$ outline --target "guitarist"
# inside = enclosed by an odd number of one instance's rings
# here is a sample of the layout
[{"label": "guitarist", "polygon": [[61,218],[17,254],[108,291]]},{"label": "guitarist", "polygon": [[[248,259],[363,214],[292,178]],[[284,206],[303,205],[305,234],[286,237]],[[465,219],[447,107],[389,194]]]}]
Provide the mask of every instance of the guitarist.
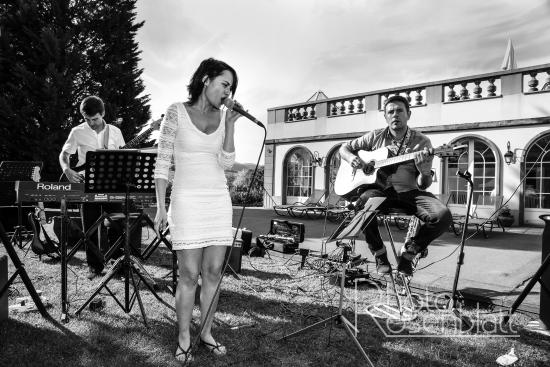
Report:
[{"label": "guitarist", "polygon": [[[432,147],[429,138],[420,132],[408,127],[408,121],[411,115],[410,107],[407,99],[399,95],[389,96],[384,105],[384,114],[387,124],[386,128],[369,132],[363,136],[343,144],[340,150],[341,157],[350,164],[354,170],[362,170],[367,174],[374,173],[374,166],[363,162],[356,154],[359,150],[372,151],[386,146],[391,156],[417,152],[414,160],[384,169],[379,170],[375,184],[360,189],[355,207],[359,210],[370,197],[387,197],[386,201],[382,204],[382,209],[396,207],[403,208],[415,214],[424,223],[416,235],[406,242],[398,262],[398,271],[410,277],[413,271],[412,262],[413,258],[444,232],[450,225],[452,218],[449,209],[429,192],[423,191],[433,183],[431,170],[433,157],[428,150]],[[378,273],[386,274],[391,272],[391,266],[376,221],[372,221],[363,231],[369,248],[374,254]]]},{"label": "guitarist", "polygon": [[[103,118],[105,114],[104,102],[98,96],[88,96],[81,101],[80,112],[85,121],[72,129],[59,155],[59,161],[63,172],[69,181],[75,183],[85,182],[82,174],[70,168],[69,158],[71,154],[78,152],[78,166],[84,165],[87,152],[99,149],[118,149],[126,144],[119,128],[111,124],[107,124]],[[88,230],[103,213],[122,212],[122,203],[81,203],[81,216],[84,233]],[[88,266],[88,272],[87,276],[89,280],[101,275],[104,267],[104,259],[97,242],[97,236],[91,236],[86,243],[86,254]],[[108,232],[110,240],[116,240],[120,234],[116,230]]]}]

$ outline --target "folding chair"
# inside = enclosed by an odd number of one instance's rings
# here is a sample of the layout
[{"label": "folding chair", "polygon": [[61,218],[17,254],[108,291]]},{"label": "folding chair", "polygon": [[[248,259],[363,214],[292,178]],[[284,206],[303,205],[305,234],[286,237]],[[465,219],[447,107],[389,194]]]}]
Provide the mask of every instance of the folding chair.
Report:
[{"label": "folding chair", "polygon": [[[486,229],[487,227],[491,233],[494,226],[500,227],[504,233],[505,231],[504,226],[502,226],[498,218],[498,212],[502,205],[503,197],[502,195],[495,196],[485,195],[479,195],[468,222],[468,226],[474,226],[477,232],[482,231],[484,238],[489,238]],[[462,219],[457,222],[462,226],[464,225],[464,220]]]},{"label": "folding chair", "polygon": [[462,227],[465,218],[467,214],[467,192],[452,192],[447,199],[447,204],[446,204],[452,215],[452,222],[450,226],[450,230],[457,236],[460,236],[462,232]]},{"label": "folding chair", "polygon": [[291,216],[297,216],[299,217],[303,215],[301,211],[296,211],[296,215],[293,213],[292,208],[298,208],[302,207],[307,206],[317,205],[324,195],[324,190],[320,189],[315,189],[312,195],[303,202],[297,202],[293,204],[279,205],[274,205],[273,208],[277,215],[283,216],[287,214]]},{"label": "folding chair", "polygon": [[332,190],[327,197],[325,201],[316,205],[312,205],[305,207],[297,207],[289,209],[293,212],[294,216],[298,216],[296,213],[301,212],[299,216],[301,216],[305,213],[305,217],[312,219],[317,219],[326,215],[329,209],[340,209],[344,207],[344,200]]}]

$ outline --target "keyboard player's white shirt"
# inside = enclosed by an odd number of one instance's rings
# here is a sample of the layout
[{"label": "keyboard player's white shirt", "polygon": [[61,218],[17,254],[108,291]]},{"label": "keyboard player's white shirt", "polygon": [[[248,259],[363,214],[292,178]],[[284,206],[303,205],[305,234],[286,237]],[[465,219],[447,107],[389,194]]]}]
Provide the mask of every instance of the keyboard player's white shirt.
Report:
[{"label": "keyboard player's white shirt", "polygon": [[[78,153],[78,161],[77,165],[79,166],[85,163],[86,155],[87,151],[94,151],[98,149],[104,149],[103,143],[104,141],[105,128],[97,134],[85,121],[71,129],[71,131],[61,151],[71,154]],[[126,144],[119,128],[113,125],[108,124],[109,130],[108,149],[118,149]]]}]

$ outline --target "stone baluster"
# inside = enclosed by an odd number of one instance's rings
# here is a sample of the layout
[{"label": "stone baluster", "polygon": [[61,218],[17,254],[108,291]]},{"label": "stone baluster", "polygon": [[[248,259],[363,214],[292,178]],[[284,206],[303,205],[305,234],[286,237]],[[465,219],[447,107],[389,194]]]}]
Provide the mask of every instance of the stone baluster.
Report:
[{"label": "stone baluster", "polygon": [[534,92],[538,91],[537,85],[538,87],[539,82],[536,77],[538,73],[535,70],[534,72],[530,72],[529,74],[531,77],[531,78],[528,83],[529,88],[530,87],[528,92]]},{"label": "stone baluster", "polygon": [[489,84],[487,88],[487,93],[488,91],[487,97],[492,97],[496,96],[496,92],[495,94],[497,88],[496,87],[494,84],[495,80],[495,78],[492,78],[488,79]]},{"label": "stone baluster", "polygon": [[345,105],[345,101],[343,100],[339,102],[340,104],[339,111],[339,115],[341,115],[345,114],[345,109],[346,109]]},{"label": "stone baluster", "polygon": [[448,100],[446,101],[452,101],[456,100],[456,91],[454,91],[454,86],[455,85],[451,84],[447,87],[449,87],[449,90],[447,94]]},{"label": "stone baluster", "polygon": [[348,114],[352,114],[354,113],[355,105],[354,106],[355,99],[351,100],[349,100],[348,110]]},{"label": "stone baluster", "polygon": [[332,102],[331,101],[330,115],[333,116],[337,115],[337,110],[336,101]]},{"label": "stone baluster", "polygon": [[307,110],[307,106],[301,108],[302,112],[302,119],[308,119],[309,114]]},{"label": "stone baluster", "polygon": [[302,120],[303,117],[302,116],[301,107],[296,107],[294,112],[295,116],[295,119],[298,120]]},{"label": "stone baluster", "polygon": [[288,110],[287,108],[287,121],[291,121],[290,122],[294,121],[294,116],[293,109],[289,108]]},{"label": "stone baluster", "polygon": [[415,102],[416,100],[415,105],[418,106],[423,105],[423,101],[422,103],[423,97],[421,93],[422,93],[422,89],[417,89],[416,91]]},{"label": "stone baluster", "polygon": [[412,99],[410,95],[411,91],[410,90],[406,90],[408,91],[405,91],[406,95],[406,97],[405,97],[407,100],[410,106],[411,104]]},{"label": "stone baluster", "polygon": [[469,94],[469,92],[467,88],[468,83],[466,82],[462,82],[461,84],[462,88],[460,92],[460,100],[466,100],[470,99]]},{"label": "stone baluster", "polygon": [[309,118],[314,119],[316,118],[315,111],[315,105],[313,105],[308,108],[310,108],[309,113]]},{"label": "stone baluster", "polygon": [[477,81],[474,81],[475,86],[473,90],[474,95],[473,97],[474,99],[478,99],[482,98],[481,92],[482,94],[482,89],[480,85],[481,81],[479,80],[475,80]]},{"label": "stone baluster", "polygon": [[547,76],[545,82],[541,90],[550,90],[550,70],[548,70],[547,72],[546,70]]},{"label": "stone baluster", "polygon": [[364,105],[363,100],[364,102],[364,97],[362,97],[358,99],[357,112],[360,113],[364,112]]}]

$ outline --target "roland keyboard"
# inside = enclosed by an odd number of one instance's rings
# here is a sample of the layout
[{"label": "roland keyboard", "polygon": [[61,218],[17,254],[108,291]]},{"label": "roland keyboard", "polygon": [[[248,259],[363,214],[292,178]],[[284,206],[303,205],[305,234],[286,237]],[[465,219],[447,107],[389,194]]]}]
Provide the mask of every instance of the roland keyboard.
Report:
[{"label": "roland keyboard", "polygon": [[[53,182],[15,181],[16,203],[41,202],[59,202],[63,199],[68,202],[125,202],[125,193],[88,193],[84,192],[84,183]],[[129,194],[128,198],[133,201],[151,201],[155,200],[155,192],[134,192]]]}]

